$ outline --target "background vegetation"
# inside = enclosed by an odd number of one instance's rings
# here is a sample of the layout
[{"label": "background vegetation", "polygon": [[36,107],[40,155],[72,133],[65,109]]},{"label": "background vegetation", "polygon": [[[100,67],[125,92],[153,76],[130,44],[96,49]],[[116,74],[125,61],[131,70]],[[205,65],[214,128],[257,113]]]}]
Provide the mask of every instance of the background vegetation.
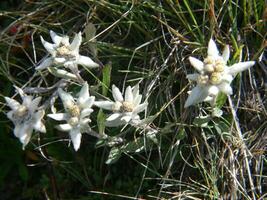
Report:
[{"label": "background vegetation", "polygon": [[[267,84],[266,56],[263,51],[266,46],[266,20],[267,12],[264,0],[157,0],[127,0],[123,1],[93,0],[8,0],[0,2],[1,15],[0,24],[0,87],[1,91],[0,142],[0,199],[152,199],[266,199],[267,183],[266,174],[267,102],[266,98]],[[139,146],[140,134],[133,129],[123,132],[127,141],[132,141],[133,147],[123,151],[110,164],[106,164],[111,147],[96,145],[97,139],[84,133],[80,150],[76,152],[69,145],[68,135],[57,131],[50,120],[46,120],[47,134],[34,134],[30,145],[23,151],[19,142],[13,135],[13,124],[7,120],[5,114],[8,109],[5,105],[3,96],[11,96],[15,93],[12,85],[25,86],[41,85],[49,87],[59,80],[51,75],[38,76],[34,67],[46,54],[39,38],[40,34],[49,41],[49,30],[72,36],[79,31],[83,31],[83,42],[81,48],[82,55],[89,55],[96,61],[102,64],[101,69],[81,72],[84,79],[88,81],[96,95],[100,95],[103,78],[103,72],[111,67],[110,82],[119,86],[130,85],[140,82],[143,95],[148,98],[149,104],[147,115],[155,115],[152,126],[159,129],[156,143],[148,145],[147,141],[140,143],[146,147],[142,152],[134,153]],[[231,64],[241,60],[257,60],[257,64],[250,70],[238,75],[233,84],[234,94],[231,101],[222,95],[217,102],[224,112],[221,118],[201,117],[210,112],[206,105],[184,109],[184,103],[190,86],[185,75],[194,71],[187,59],[190,55],[201,58],[206,57],[207,43],[212,36],[221,49],[228,43],[231,47]],[[96,113],[92,117],[92,126],[96,133],[100,131]],[[106,129],[105,133],[111,136],[116,136],[122,133],[120,129]],[[235,110],[238,118],[234,117]],[[239,133],[243,135],[241,139]]]}]

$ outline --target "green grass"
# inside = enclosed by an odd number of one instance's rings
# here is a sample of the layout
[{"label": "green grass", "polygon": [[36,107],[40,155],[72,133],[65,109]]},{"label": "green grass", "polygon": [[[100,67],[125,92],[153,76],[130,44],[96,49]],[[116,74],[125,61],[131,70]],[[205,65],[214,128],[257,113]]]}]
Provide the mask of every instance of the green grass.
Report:
[{"label": "green grass", "polygon": [[[238,76],[233,83],[234,95],[229,99],[221,96],[221,105],[224,112],[222,118],[210,118],[204,121],[197,118],[211,112],[206,104],[184,109],[187,92],[191,87],[185,75],[194,71],[187,58],[191,56],[203,59],[206,55],[206,48],[210,37],[214,38],[221,49],[228,43],[231,47],[231,64],[241,60],[258,60],[266,45],[266,6],[264,0],[234,0],[224,1],[202,0],[131,1],[57,0],[35,1],[11,1],[1,2],[0,63],[1,112],[0,123],[1,134],[0,199],[161,199],[266,199],[266,147],[267,131],[266,118],[266,75],[260,63]],[[15,93],[12,85],[31,87],[50,87],[60,80],[45,72],[40,76],[33,68],[46,54],[39,38],[40,34],[50,42],[48,30],[72,36],[79,31],[83,32],[83,42],[81,46],[81,54],[90,56],[104,65],[99,69],[90,71],[82,70],[81,76],[90,84],[91,93],[99,98],[106,94],[111,98],[110,85],[115,84],[120,88],[140,82],[142,94],[148,98],[149,105],[146,116],[154,115],[155,119],[151,125],[159,130],[154,142],[150,138],[142,136],[142,130],[113,128],[106,128],[105,133],[115,139],[121,137],[126,140],[123,144],[95,146],[98,141],[95,137],[84,134],[80,151],[76,152],[67,143],[68,134],[59,132],[53,128],[54,123],[47,118],[47,131],[45,135],[35,134],[24,152],[20,149],[21,145],[12,133],[13,124],[7,121],[5,114],[8,110],[2,96],[11,96]],[[95,111],[92,117],[92,129],[99,133],[103,133],[103,113]],[[119,152],[114,163],[109,165],[105,163],[112,148]],[[86,31],[90,22],[96,29],[95,37]],[[146,147],[141,153],[134,153],[140,145]],[[49,98],[54,91],[43,93],[43,98]],[[73,84],[71,87],[78,90]],[[233,117],[236,111],[237,118]]]}]

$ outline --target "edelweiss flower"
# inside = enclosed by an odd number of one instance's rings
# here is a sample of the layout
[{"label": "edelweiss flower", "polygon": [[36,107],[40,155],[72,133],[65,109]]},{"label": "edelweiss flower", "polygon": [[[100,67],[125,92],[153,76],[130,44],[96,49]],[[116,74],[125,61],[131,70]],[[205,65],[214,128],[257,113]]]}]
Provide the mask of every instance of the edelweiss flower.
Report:
[{"label": "edelweiss flower", "polygon": [[79,54],[79,49],[82,40],[81,33],[75,34],[75,36],[71,44],[70,44],[68,36],[63,36],[61,37],[51,30],[50,33],[51,38],[54,43],[54,44],[45,41],[41,35],[41,41],[46,50],[51,54],[51,56],[45,59],[40,65],[36,67],[36,71],[37,70],[45,69],[53,64],[57,64],[62,65],[67,68],[69,68],[72,70],[77,67],[78,64],[86,66],[92,68],[100,66],[96,63],[92,61],[92,59],[86,56],[83,56]]},{"label": "edelweiss flower", "polygon": [[113,115],[112,113],[106,120],[106,125],[112,127],[128,124],[137,125],[140,121],[140,117],[138,114],[146,109],[148,104],[147,102],[140,104],[142,99],[142,95],[139,94],[139,85],[136,85],[133,89],[130,85],[126,89],[124,99],[122,94],[118,88],[114,85],[112,87],[112,94],[115,101],[114,102],[110,101],[99,101],[95,102],[95,105],[101,108],[108,110],[113,111]]},{"label": "edelweiss flower", "polygon": [[38,110],[38,106],[41,100],[41,96],[34,99],[33,98],[32,96],[27,96],[20,88],[16,87],[15,87],[17,91],[20,95],[23,101],[22,104],[21,104],[15,100],[8,97],[5,97],[5,102],[6,100],[7,104],[11,109],[12,110],[7,113],[7,117],[12,121],[15,126],[14,130],[14,134],[18,139],[19,137],[20,141],[23,145],[23,150],[28,143],[29,143],[33,130],[35,130],[44,133],[46,132],[46,129],[43,123],[42,124],[42,119],[44,115],[44,110]]},{"label": "edelweiss flower", "polygon": [[210,39],[208,47],[208,55],[203,62],[193,57],[189,57],[190,64],[199,72],[197,73],[187,75],[188,80],[196,81],[197,83],[196,87],[188,93],[190,94],[186,101],[185,106],[186,107],[196,104],[200,102],[207,101],[213,105],[219,92],[225,93],[226,95],[230,95],[233,93],[231,85],[230,85],[236,74],[245,70],[249,68],[255,64],[255,61],[240,62],[228,67],[227,64],[230,54],[229,46],[227,44],[221,56],[214,41]]},{"label": "edelweiss flower", "polygon": [[61,99],[63,103],[66,113],[64,113],[48,114],[48,117],[52,118],[59,121],[63,120],[67,121],[67,123],[58,125],[58,129],[64,131],[68,131],[73,144],[74,148],[76,151],[79,149],[81,141],[82,133],[86,132],[90,130],[88,123],[92,121],[89,119],[89,115],[94,111],[91,108],[94,102],[95,97],[93,96],[89,97],[88,84],[86,83],[85,82],[80,92],[77,100],[75,101],[73,97],[68,93],[62,90],[63,89],[58,89],[58,92]]}]

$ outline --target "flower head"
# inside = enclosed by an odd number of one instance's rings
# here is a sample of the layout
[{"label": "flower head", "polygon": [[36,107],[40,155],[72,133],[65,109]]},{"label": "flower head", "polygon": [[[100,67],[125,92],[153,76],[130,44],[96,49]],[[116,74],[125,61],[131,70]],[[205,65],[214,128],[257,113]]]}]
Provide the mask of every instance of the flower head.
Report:
[{"label": "flower head", "polygon": [[134,87],[129,86],[126,88],[124,98],[123,96],[119,89],[114,85],[112,85],[112,93],[114,100],[115,101],[99,101],[95,102],[95,105],[101,108],[112,111],[113,113],[106,120],[106,125],[112,127],[128,124],[136,124],[140,122],[140,117],[138,114],[146,109],[148,104],[149,103],[145,102],[141,104],[142,97],[143,96],[139,94],[139,84]]},{"label": "flower head", "polygon": [[44,115],[44,110],[39,110],[38,106],[41,100],[41,97],[36,97],[38,98],[33,99],[33,97],[25,94],[21,88],[15,87],[17,91],[20,95],[22,99],[22,104],[21,104],[17,101],[8,97],[4,97],[7,104],[11,109],[12,110],[7,113],[7,117],[12,121],[15,126],[14,130],[14,134],[20,141],[23,145],[23,150],[28,143],[29,143],[33,130],[35,130],[44,133],[46,132],[46,129],[43,123],[42,124],[42,119]]},{"label": "flower head", "polygon": [[207,101],[213,104],[219,92],[221,92],[227,95],[231,95],[233,93],[231,85],[230,85],[236,74],[245,70],[249,68],[255,64],[255,61],[240,62],[228,67],[227,62],[230,56],[229,46],[227,45],[223,51],[222,55],[220,55],[217,47],[214,41],[210,39],[208,47],[207,57],[205,58],[203,62],[193,57],[189,57],[190,64],[199,72],[197,73],[187,75],[187,79],[197,82],[196,87],[189,92],[189,96],[186,101],[185,106],[186,107],[196,104],[200,102]]},{"label": "flower head", "polygon": [[98,67],[99,65],[93,61],[92,60],[92,59],[86,56],[83,56],[79,54],[79,49],[82,40],[81,33],[75,34],[75,36],[72,42],[70,44],[68,36],[60,36],[51,30],[50,31],[50,35],[53,42],[53,44],[45,41],[41,35],[41,41],[46,50],[52,55],[41,62],[39,66],[36,67],[36,71],[37,70],[45,69],[53,64],[62,65],[67,68],[71,69],[77,67],[78,64],[83,65],[90,68]]},{"label": "flower head", "polygon": [[81,141],[82,133],[90,130],[88,123],[91,122],[89,116],[93,111],[91,108],[94,102],[95,98],[94,96],[89,96],[88,85],[89,84],[85,83],[84,84],[81,90],[77,99],[75,100],[70,94],[66,92],[61,89],[58,89],[58,92],[61,99],[63,103],[64,108],[66,112],[62,113],[48,114],[48,118],[49,117],[58,121],[60,121],[64,120],[68,123],[58,125],[58,129],[60,130],[69,132],[74,148],[76,151],[79,149]]}]

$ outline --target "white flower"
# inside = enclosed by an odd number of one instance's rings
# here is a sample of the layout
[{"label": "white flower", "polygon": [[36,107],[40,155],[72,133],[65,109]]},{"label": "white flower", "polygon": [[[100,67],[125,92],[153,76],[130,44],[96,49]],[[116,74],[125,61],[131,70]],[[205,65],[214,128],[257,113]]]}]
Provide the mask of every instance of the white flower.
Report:
[{"label": "white flower", "polygon": [[68,123],[58,125],[58,129],[62,131],[66,131],[69,132],[74,148],[76,151],[79,149],[81,141],[82,133],[89,131],[90,131],[90,128],[88,124],[91,120],[90,121],[89,116],[93,111],[91,108],[94,102],[95,98],[94,96],[89,96],[88,85],[89,84],[85,83],[84,84],[81,90],[77,99],[76,101],[70,94],[66,92],[61,89],[58,89],[58,92],[63,104],[66,113],[62,113],[48,114],[48,117],[53,118],[53,119],[59,121],[64,120]]},{"label": "white flower", "polygon": [[46,50],[51,54],[51,56],[42,61],[39,66],[36,67],[36,71],[37,70],[45,69],[53,64],[63,65],[64,67],[69,68],[72,70],[79,64],[91,68],[99,67],[99,65],[93,61],[92,60],[92,59],[86,56],[83,56],[79,54],[79,49],[82,40],[81,33],[75,34],[75,36],[71,44],[69,41],[69,37],[67,36],[63,36],[61,37],[51,30],[50,29],[50,34],[51,38],[54,43],[53,44],[45,41],[41,35],[41,41]]},{"label": "white flower", "polygon": [[32,96],[27,96],[20,88],[16,87],[15,87],[17,91],[20,95],[23,101],[22,104],[21,104],[15,100],[8,97],[5,97],[5,102],[6,100],[7,104],[11,109],[12,110],[7,113],[7,117],[12,121],[15,126],[14,130],[14,134],[20,141],[23,145],[23,150],[28,143],[29,143],[33,130],[35,130],[44,133],[46,132],[46,129],[43,123],[42,124],[42,119],[45,113],[44,110],[38,110],[38,106],[41,100],[41,96],[34,99],[33,98]]},{"label": "white flower", "polygon": [[231,85],[230,85],[236,74],[245,70],[249,68],[255,64],[255,61],[240,62],[228,67],[227,62],[230,56],[229,46],[227,45],[223,51],[222,55],[220,55],[217,47],[214,41],[210,39],[208,47],[208,55],[203,62],[193,57],[189,57],[190,64],[199,72],[197,73],[187,75],[188,80],[196,81],[197,83],[196,87],[189,91],[189,96],[185,103],[185,107],[188,107],[192,105],[196,104],[200,102],[207,101],[214,105],[217,96],[219,92],[221,92],[227,95],[231,95],[233,93]]},{"label": "white flower", "polygon": [[138,114],[146,109],[148,104],[149,103],[145,102],[141,104],[142,97],[143,96],[139,94],[139,85],[137,85],[133,88],[130,86],[127,87],[125,92],[124,99],[122,94],[118,88],[114,85],[112,85],[112,93],[114,100],[114,102],[110,101],[99,101],[95,102],[95,105],[101,108],[108,110],[113,111],[113,115],[112,113],[106,120],[106,125],[110,127],[113,127],[128,124],[137,125],[140,121],[140,117]]}]

